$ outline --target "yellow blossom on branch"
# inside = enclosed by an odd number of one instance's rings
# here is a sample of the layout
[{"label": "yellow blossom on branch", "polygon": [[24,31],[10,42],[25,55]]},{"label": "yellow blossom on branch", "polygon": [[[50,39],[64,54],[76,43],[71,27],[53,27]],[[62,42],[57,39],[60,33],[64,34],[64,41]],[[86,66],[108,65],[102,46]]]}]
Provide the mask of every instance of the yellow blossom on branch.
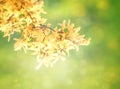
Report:
[{"label": "yellow blossom on branch", "polygon": [[48,66],[52,66],[57,60],[63,60],[65,56],[69,54],[69,50],[74,49],[78,50],[80,45],[88,45],[90,41],[90,39],[86,39],[85,40],[84,35],[80,35],[79,32],[80,28],[79,27],[77,28],[69,21],[64,20],[64,21],[54,28],[51,28],[51,25],[47,23],[46,24],[46,19],[41,17],[41,14],[45,14],[45,12],[43,8],[44,4],[45,3],[41,0],[0,0],[0,32],[1,30],[4,34],[4,37],[8,37],[8,41],[10,41],[10,36],[16,32],[18,32],[20,33],[20,37],[18,38],[14,38],[15,42],[15,44],[14,46],[16,51],[23,49],[27,54],[27,51],[31,51],[33,55],[35,55],[37,56],[37,60],[39,64],[37,67],[37,69],[43,64],[48,67]]}]

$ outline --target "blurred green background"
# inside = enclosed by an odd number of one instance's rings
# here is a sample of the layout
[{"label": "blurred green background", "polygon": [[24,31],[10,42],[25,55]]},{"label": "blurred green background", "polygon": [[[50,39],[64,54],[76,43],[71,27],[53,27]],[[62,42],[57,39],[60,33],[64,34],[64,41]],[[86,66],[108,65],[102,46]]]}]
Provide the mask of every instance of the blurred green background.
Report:
[{"label": "blurred green background", "polygon": [[44,7],[47,13],[44,17],[48,18],[48,22],[53,24],[53,27],[57,25],[57,23],[62,22],[64,19],[69,20],[69,19],[77,26],[81,26],[81,30],[80,33],[86,35],[86,38],[91,37],[92,38],[91,42],[89,46],[80,46],[80,49],[78,53],[74,50],[70,51],[70,56],[66,57],[66,61],[59,61],[51,68],[47,68],[43,66],[38,70],[35,70],[36,65],[37,65],[36,61],[36,57],[29,54],[26,54],[22,51],[15,52],[13,46],[14,42],[12,41],[8,43],[7,38],[3,38],[3,33],[0,32],[0,89],[120,89],[120,54],[119,50],[120,50],[119,46],[120,40],[120,1],[114,0],[44,0],[45,2],[45,7]]}]

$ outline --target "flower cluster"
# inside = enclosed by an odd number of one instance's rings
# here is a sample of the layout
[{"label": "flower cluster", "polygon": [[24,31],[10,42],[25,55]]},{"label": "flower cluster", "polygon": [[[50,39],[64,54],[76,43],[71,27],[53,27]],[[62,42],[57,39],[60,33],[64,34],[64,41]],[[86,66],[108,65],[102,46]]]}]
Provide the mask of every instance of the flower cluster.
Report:
[{"label": "flower cluster", "polygon": [[0,30],[4,33],[4,37],[8,36],[8,41],[10,41],[10,36],[16,32],[18,32],[21,34],[19,38],[14,38],[15,42],[15,44],[14,46],[16,51],[23,49],[27,54],[27,51],[31,51],[33,55],[35,55],[37,56],[37,60],[39,64],[37,67],[38,68],[43,64],[48,67],[48,66],[52,66],[56,61],[60,59],[64,59],[64,55],[65,56],[69,54],[69,50],[74,49],[78,50],[80,45],[88,45],[90,41],[90,39],[86,39],[85,40],[84,35],[80,35],[79,32],[80,28],[76,28],[75,29],[74,24],[70,23],[70,21],[64,21],[54,28],[53,27],[52,29],[50,24],[46,24],[46,19],[41,17],[41,14],[46,13],[43,8],[44,4],[45,3],[41,0],[0,0]]}]

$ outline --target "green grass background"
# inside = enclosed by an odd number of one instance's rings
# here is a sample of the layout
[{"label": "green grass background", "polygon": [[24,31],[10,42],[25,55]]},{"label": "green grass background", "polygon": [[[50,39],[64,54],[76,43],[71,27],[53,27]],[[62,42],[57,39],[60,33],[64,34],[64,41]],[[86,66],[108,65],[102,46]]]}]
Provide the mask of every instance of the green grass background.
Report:
[{"label": "green grass background", "polygon": [[70,51],[70,56],[66,57],[66,61],[59,61],[51,68],[47,68],[43,66],[38,70],[35,70],[36,65],[37,65],[36,61],[36,57],[29,54],[26,54],[22,51],[15,52],[13,47],[14,41],[9,42],[8,44],[7,39],[8,38],[3,38],[3,33],[0,32],[0,89],[120,89],[120,50],[119,46],[120,40],[120,5],[120,1],[114,0],[44,0],[45,2],[45,7],[44,7],[47,13],[46,15],[43,15],[43,17],[48,18],[48,22],[53,24],[52,27],[56,26],[58,24],[57,23],[61,22],[66,19],[67,20],[71,19],[71,22],[75,23],[76,26],[81,26],[81,30],[80,33],[86,35],[86,37],[91,37],[91,42],[89,46],[80,46],[80,50],[77,52],[74,50]]}]

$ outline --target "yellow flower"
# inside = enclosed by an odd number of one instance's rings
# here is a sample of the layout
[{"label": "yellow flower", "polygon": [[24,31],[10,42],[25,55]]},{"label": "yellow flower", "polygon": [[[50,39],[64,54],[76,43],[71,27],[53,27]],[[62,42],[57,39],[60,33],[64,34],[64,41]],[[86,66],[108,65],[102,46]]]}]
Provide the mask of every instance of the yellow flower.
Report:
[{"label": "yellow flower", "polygon": [[68,22],[64,20],[62,23],[60,23],[58,27],[53,28],[52,29],[50,24],[46,24],[46,21],[47,19],[41,17],[42,12],[43,13],[45,14],[45,12],[43,8],[44,4],[45,3],[41,0],[40,1],[34,0],[1,0],[0,3],[0,29],[3,33],[4,31],[4,37],[8,36],[8,41],[10,40],[10,36],[16,32],[19,32],[21,36],[18,38],[14,38],[15,42],[15,44],[14,46],[16,51],[23,49],[25,52],[26,53],[28,52],[26,51],[31,51],[33,55],[36,55],[37,57],[38,64],[37,69],[43,64],[48,67],[48,66],[52,66],[56,61],[60,60],[64,60],[65,56],[68,55],[69,55],[69,51],[72,49],[74,49],[78,50],[80,45],[88,45],[90,41],[90,39],[86,39],[85,40],[84,35],[80,35],[79,32],[80,28],[75,28],[73,23],[72,25],[69,20]]}]

